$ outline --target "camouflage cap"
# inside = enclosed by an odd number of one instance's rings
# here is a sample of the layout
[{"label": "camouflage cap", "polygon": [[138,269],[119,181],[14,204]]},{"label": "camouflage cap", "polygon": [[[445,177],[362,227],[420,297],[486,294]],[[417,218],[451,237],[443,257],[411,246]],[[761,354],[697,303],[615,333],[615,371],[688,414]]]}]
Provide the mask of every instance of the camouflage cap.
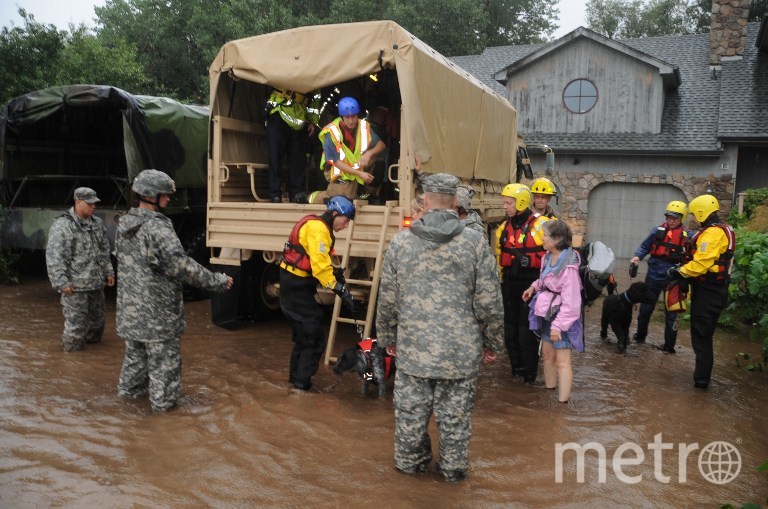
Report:
[{"label": "camouflage cap", "polygon": [[74,190],[74,200],[81,200],[89,204],[97,203],[101,201],[97,196],[96,192],[92,189],[87,187],[80,187]]},{"label": "camouflage cap", "polygon": [[424,192],[451,195],[456,195],[457,187],[459,180],[457,177],[446,173],[436,173],[438,174],[428,175],[422,179],[422,188]]},{"label": "camouflage cap", "polygon": [[456,194],[458,203],[458,206],[462,208],[467,211],[471,209],[472,203],[472,198],[474,195],[474,190],[468,186],[462,185],[457,186]]}]

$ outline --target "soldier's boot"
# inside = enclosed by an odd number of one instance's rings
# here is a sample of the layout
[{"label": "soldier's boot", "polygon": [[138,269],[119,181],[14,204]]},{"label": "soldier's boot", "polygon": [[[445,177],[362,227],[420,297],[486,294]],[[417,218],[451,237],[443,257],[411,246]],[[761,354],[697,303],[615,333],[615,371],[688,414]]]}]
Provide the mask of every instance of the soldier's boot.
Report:
[{"label": "soldier's boot", "polygon": [[437,473],[442,474],[446,482],[454,483],[463,481],[468,479],[468,472],[465,470],[443,470],[438,463],[436,466]]},{"label": "soldier's boot", "polygon": [[63,349],[65,352],[82,351],[85,346],[85,342],[77,340],[65,339],[67,340],[63,340]]}]

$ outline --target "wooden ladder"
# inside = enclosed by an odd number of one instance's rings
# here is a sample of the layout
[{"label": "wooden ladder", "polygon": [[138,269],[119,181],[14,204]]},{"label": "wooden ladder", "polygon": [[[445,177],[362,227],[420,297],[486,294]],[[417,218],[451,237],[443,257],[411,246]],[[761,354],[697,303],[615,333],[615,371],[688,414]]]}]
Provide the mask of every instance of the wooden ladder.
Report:
[{"label": "wooden ladder", "polygon": [[[335,298],[330,328],[324,359],[326,365],[337,360],[333,353],[339,323],[353,324],[357,327],[363,326],[363,335],[361,339],[368,338],[375,319],[374,315],[376,307],[382,262],[390,214],[392,206],[388,203],[384,208],[380,234],[378,240],[372,278],[368,280],[346,278],[348,288],[354,297],[367,296],[367,307],[364,321],[340,316],[342,306],[340,296]],[[353,221],[347,230],[347,241],[342,257],[341,265],[345,270],[345,279],[349,272],[349,263],[353,244],[360,244],[373,241],[354,240],[355,221]]]}]

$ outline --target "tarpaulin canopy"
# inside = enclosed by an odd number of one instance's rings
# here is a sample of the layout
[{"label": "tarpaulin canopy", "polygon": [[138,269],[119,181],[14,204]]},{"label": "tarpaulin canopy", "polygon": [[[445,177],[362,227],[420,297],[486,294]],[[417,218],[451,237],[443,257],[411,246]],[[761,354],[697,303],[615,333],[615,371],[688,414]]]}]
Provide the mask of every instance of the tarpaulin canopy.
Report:
[{"label": "tarpaulin canopy", "polygon": [[[20,179],[29,175],[83,173],[87,161],[100,156],[105,162],[98,172],[132,180],[142,169],[153,168],[165,171],[176,180],[179,187],[206,187],[206,171],[205,167],[209,110],[205,106],[186,105],[167,98],[133,95],[116,87],[100,85],[70,85],[39,90],[11,99],[0,112],[0,180]],[[53,154],[47,161],[42,154]]]},{"label": "tarpaulin canopy", "polygon": [[303,94],[386,69],[396,69],[402,105],[400,136],[409,158],[418,157],[427,172],[447,172],[461,177],[506,182],[513,181],[515,173],[516,111],[509,102],[468,73],[392,21],[369,22],[303,27],[229,42],[222,47],[210,67],[211,115],[237,115],[238,88],[226,85],[244,81],[295,91]]}]

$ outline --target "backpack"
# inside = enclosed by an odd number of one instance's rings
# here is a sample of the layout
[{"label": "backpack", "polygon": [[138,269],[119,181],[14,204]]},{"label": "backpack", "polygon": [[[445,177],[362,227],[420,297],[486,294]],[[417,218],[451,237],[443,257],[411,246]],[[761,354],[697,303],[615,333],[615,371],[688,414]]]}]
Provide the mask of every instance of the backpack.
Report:
[{"label": "backpack", "polygon": [[604,288],[609,284],[615,268],[615,256],[611,248],[610,248],[600,241],[595,241],[580,248],[581,264],[579,268],[579,272],[582,282],[582,294],[583,304],[589,306],[600,296]]}]

